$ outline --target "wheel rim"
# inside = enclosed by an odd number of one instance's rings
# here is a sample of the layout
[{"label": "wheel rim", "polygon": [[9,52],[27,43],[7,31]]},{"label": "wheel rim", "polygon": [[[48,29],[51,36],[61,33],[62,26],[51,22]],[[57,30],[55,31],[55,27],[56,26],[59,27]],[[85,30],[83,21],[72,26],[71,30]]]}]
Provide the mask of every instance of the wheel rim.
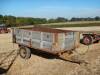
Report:
[{"label": "wheel rim", "polygon": [[90,39],[89,41],[88,37],[85,37],[84,39],[84,43],[87,44],[91,43],[90,42]]}]

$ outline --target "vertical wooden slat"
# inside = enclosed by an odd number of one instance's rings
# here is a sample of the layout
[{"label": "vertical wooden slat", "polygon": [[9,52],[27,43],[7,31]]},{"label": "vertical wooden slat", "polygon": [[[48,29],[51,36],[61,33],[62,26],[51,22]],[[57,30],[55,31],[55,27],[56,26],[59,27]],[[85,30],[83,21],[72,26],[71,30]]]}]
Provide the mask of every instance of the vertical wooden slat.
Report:
[{"label": "vertical wooden slat", "polygon": [[58,33],[54,33],[54,42],[52,47],[54,48],[51,48],[55,51],[57,48],[58,50]]},{"label": "vertical wooden slat", "polygon": [[79,47],[80,43],[80,32],[75,32],[75,46],[76,48]]}]

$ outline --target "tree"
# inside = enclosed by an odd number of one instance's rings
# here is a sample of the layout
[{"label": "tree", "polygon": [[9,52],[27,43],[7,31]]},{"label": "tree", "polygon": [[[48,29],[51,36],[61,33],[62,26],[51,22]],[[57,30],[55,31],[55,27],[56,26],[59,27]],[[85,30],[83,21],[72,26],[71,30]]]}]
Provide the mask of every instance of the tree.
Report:
[{"label": "tree", "polygon": [[99,15],[98,17],[97,15],[95,18],[96,21],[99,21],[100,19]]},{"label": "tree", "polygon": [[10,16],[5,15],[3,18],[3,20],[6,26],[12,26],[16,24],[16,17],[12,16],[8,15]]},{"label": "tree", "polygon": [[45,18],[34,18],[33,20],[34,24],[42,24],[47,23],[47,19]]},{"label": "tree", "polygon": [[56,22],[55,19],[50,19],[49,18],[48,23],[55,23]]},{"label": "tree", "polygon": [[58,17],[56,20],[56,22],[67,22],[68,20],[67,19],[62,17]]},{"label": "tree", "polygon": [[77,18],[73,17],[72,17],[70,21],[77,21]]},{"label": "tree", "polygon": [[3,15],[0,15],[0,24],[4,23],[3,22]]}]

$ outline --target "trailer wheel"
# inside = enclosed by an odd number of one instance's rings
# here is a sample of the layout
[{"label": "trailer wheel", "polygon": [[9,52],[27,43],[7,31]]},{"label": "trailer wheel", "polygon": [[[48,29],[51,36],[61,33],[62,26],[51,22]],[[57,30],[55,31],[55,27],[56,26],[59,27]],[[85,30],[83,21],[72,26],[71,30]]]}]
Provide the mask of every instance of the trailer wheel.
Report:
[{"label": "trailer wheel", "polygon": [[19,53],[21,57],[25,59],[29,59],[31,56],[31,52],[29,48],[25,47],[20,47],[20,49]]},{"label": "trailer wheel", "polygon": [[88,45],[92,44],[93,43],[93,39],[92,36],[84,36],[83,39],[83,44]]}]

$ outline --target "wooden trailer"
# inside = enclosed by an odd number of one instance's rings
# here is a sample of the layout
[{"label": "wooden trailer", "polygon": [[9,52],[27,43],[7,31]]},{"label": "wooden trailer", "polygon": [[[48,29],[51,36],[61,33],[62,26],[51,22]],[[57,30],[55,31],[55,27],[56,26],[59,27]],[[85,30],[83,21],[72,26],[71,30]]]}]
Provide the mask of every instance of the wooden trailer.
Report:
[{"label": "wooden trailer", "polygon": [[72,60],[74,53],[73,55],[73,51],[74,51],[77,46],[78,48],[78,44],[80,40],[78,34],[79,36],[78,32],[67,30],[63,30],[50,28],[38,27],[35,27],[31,28],[13,28],[13,43],[17,43],[18,44],[20,48],[19,52],[21,57],[26,59],[30,58],[31,54],[31,49],[33,50],[35,49],[41,51],[39,50],[46,52],[57,55],[58,56],[64,59],[72,61],[73,59]]}]

